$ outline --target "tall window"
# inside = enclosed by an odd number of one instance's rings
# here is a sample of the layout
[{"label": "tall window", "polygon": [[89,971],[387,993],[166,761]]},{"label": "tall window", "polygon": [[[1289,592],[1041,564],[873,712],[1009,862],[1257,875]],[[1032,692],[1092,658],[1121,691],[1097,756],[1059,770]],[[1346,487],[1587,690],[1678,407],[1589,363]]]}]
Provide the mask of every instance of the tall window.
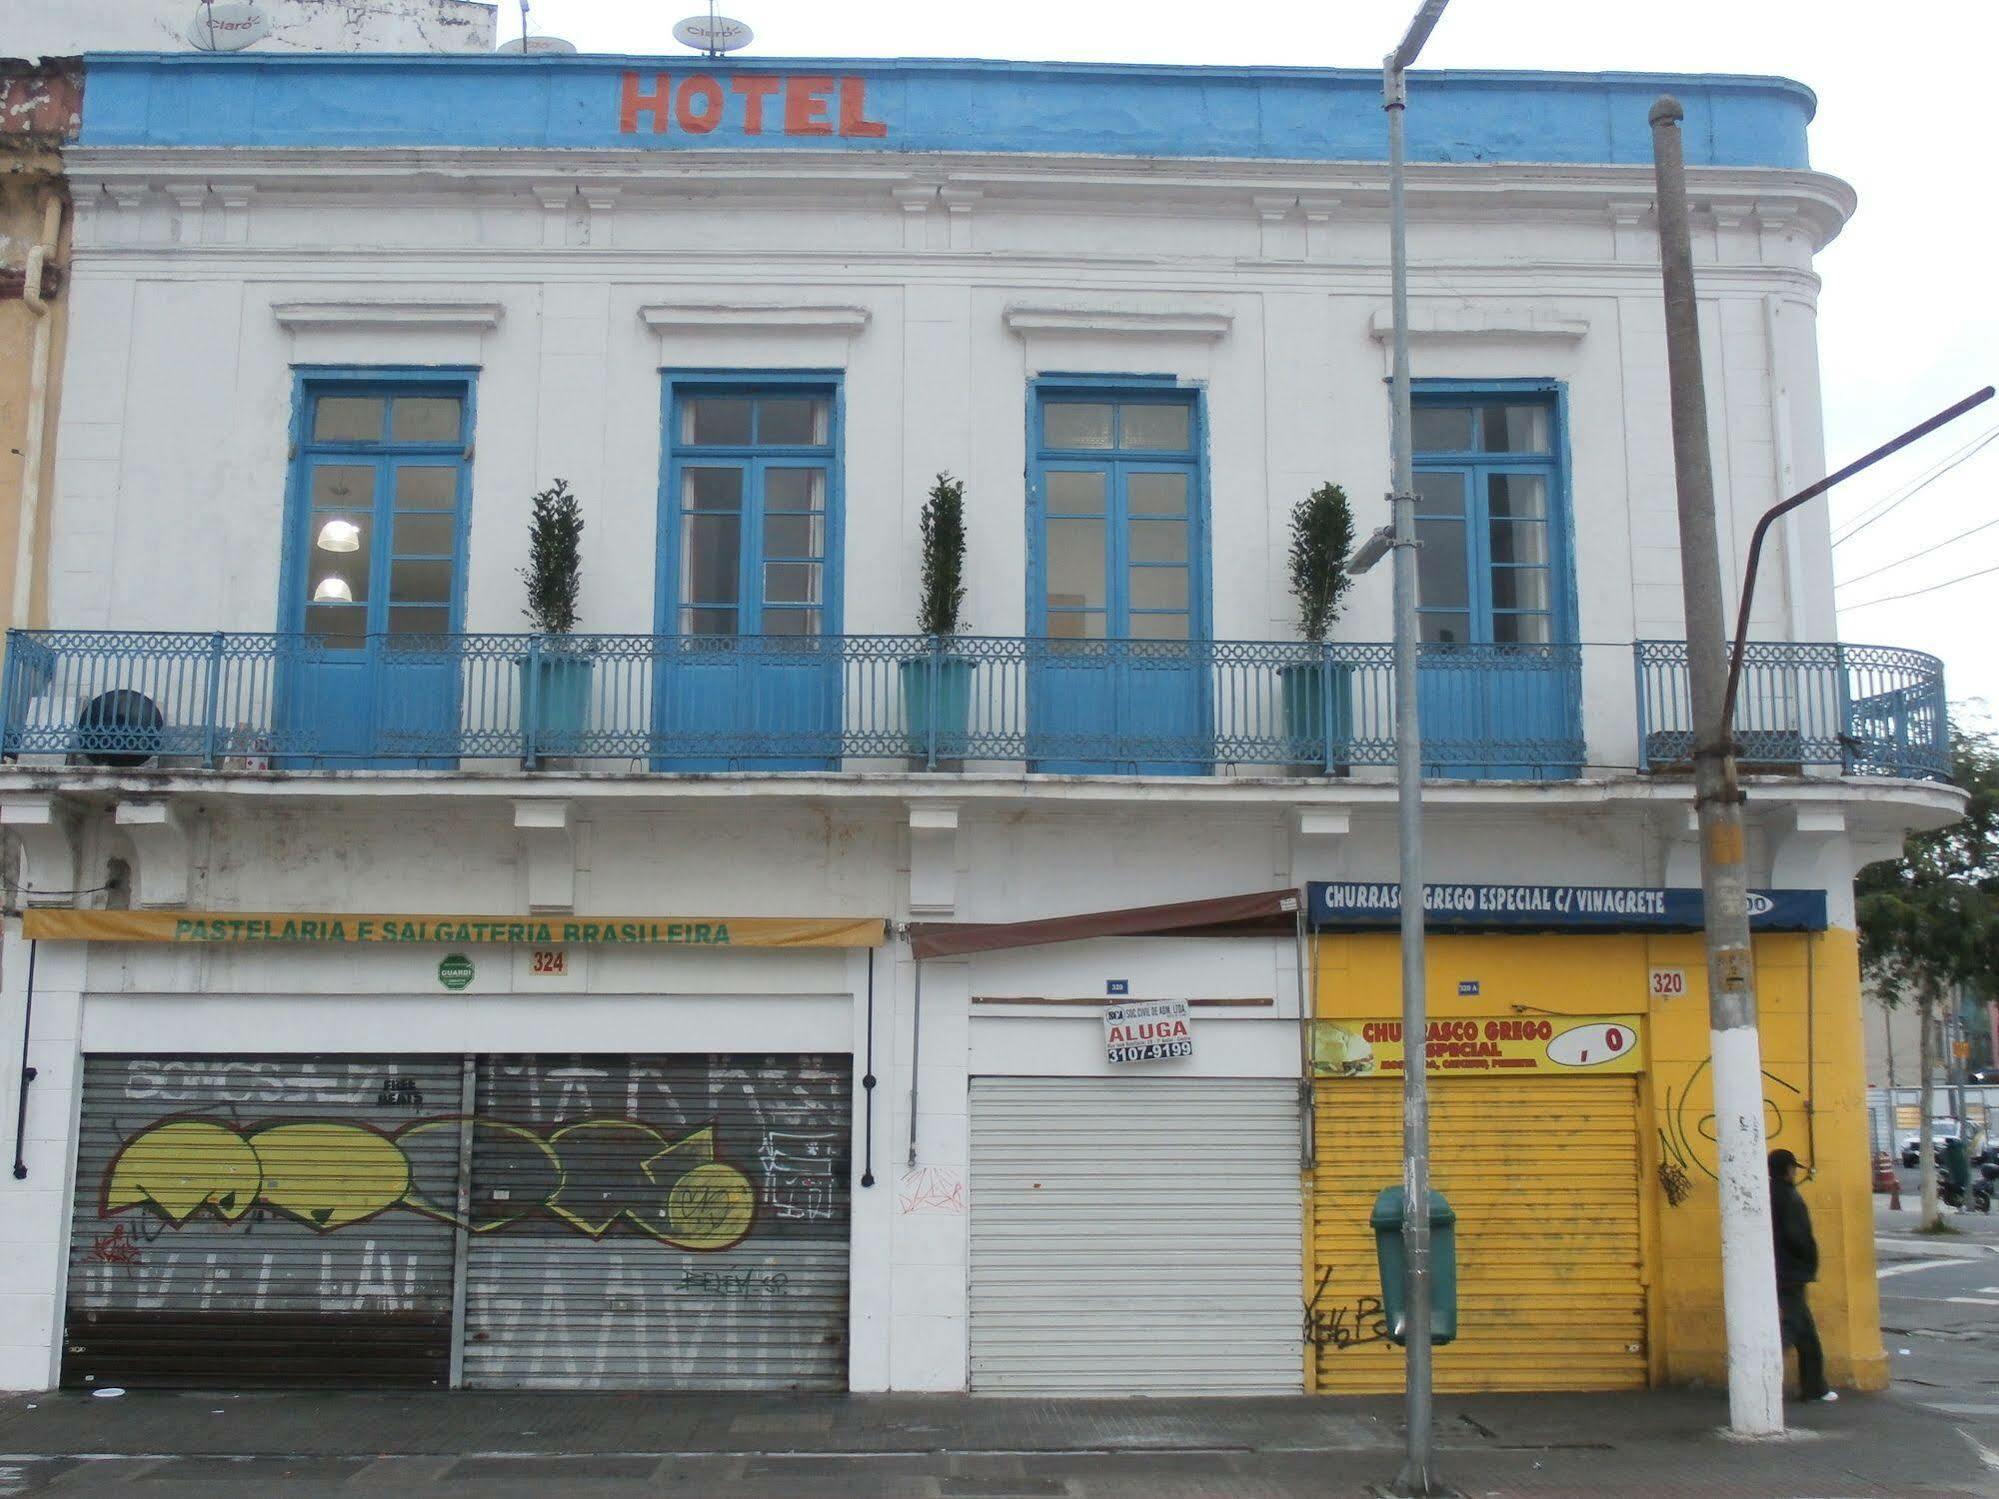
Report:
[{"label": "tall window", "polygon": [[829,546],[835,510],[835,408],[832,391],[822,386],[688,386],[676,387],[671,410],[670,524],[677,551],[677,577],[668,628],[684,636],[811,636],[837,632],[837,585],[829,575]]},{"label": "tall window", "polygon": [[302,384],[302,437],[295,490],[296,535],[287,627],[322,637],[333,650],[359,650],[369,635],[445,634],[457,628],[462,570],[461,541],[466,493],[469,385],[463,378],[415,381],[310,378]]},{"label": "tall window", "polygon": [[1423,640],[1441,644],[1538,644],[1568,641],[1574,634],[1568,606],[1569,548],[1560,489],[1561,434],[1556,430],[1558,407],[1551,394],[1496,390],[1419,394],[1413,409],[1412,431],[1418,511],[1419,607]]},{"label": "tall window", "polygon": [[1036,480],[1039,565],[1031,585],[1030,613],[1035,631],[1053,638],[1187,640],[1198,634],[1204,546],[1200,526],[1197,411],[1192,393],[1068,391],[1043,391],[1037,408]]}]

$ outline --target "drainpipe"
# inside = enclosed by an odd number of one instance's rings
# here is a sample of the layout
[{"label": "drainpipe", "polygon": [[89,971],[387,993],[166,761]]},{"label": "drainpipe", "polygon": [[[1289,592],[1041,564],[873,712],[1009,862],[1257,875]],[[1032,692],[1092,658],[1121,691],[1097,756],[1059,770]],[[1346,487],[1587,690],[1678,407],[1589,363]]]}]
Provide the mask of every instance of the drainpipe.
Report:
[{"label": "drainpipe", "polygon": [[47,417],[48,384],[53,340],[49,305],[41,290],[46,267],[56,253],[63,207],[59,194],[51,190],[45,203],[40,239],[27,253],[22,300],[37,319],[32,347],[17,540],[17,554],[10,626],[22,629],[30,624],[31,591],[42,495],[43,435]]}]

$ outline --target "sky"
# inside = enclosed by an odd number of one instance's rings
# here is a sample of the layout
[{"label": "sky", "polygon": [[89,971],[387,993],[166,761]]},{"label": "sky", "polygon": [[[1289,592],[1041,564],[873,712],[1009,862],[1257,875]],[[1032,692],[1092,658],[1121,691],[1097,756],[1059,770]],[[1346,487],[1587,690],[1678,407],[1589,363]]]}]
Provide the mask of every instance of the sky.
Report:
[{"label": "sky", "polygon": [[[1782,74],[1810,85],[1820,102],[1809,140],[1814,165],[1857,189],[1859,212],[1816,263],[1823,281],[1819,328],[1828,469],[1836,468],[1999,376],[1999,227],[1990,102],[1999,52],[1999,7],[1990,0],[1923,0],[1895,7],[1861,0],[1680,0],[1669,7],[1630,0],[1453,0],[1422,56],[1420,66]],[[752,52],[770,56],[911,56],[1375,68],[1403,32],[1418,0],[1274,0],[1228,7],[1182,0],[1013,0],[995,5],[884,0],[864,6],[813,0],[728,0],[723,9],[758,32]],[[1999,707],[1999,625],[1983,606],[1999,596],[1999,439],[1974,447],[1999,427],[1999,399],[1842,486],[1830,497],[1843,640],[1923,649],[1944,658],[1950,695],[1967,719]],[[700,7],[685,0],[533,0],[531,30],[568,38],[584,51],[678,53],[671,24]],[[1846,532],[1970,446],[1959,461],[1843,541]],[[500,0],[502,36],[518,34],[517,0]]]}]

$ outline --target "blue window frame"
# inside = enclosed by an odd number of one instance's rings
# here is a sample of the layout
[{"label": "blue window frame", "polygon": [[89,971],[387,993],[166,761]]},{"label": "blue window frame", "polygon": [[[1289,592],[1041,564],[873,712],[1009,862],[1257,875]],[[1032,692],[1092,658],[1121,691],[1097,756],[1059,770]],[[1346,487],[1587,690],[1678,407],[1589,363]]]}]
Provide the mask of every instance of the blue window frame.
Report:
[{"label": "blue window frame", "polygon": [[840,400],[837,379],[824,375],[687,375],[668,378],[665,414],[667,469],[663,484],[662,525],[666,556],[658,602],[658,628],[662,634],[686,636],[811,636],[839,634],[841,626]]},{"label": "blue window frame", "polygon": [[1559,388],[1543,382],[1425,382],[1413,393],[1412,436],[1418,508],[1419,610],[1423,640],[1436,644],[1557,644],[1575,639],[1574,581],[1568,518],[1564,407]]},{"label": "blue window frame", "polygon": [[468,369],[313,369],[297,370],[279,628],[304,640],[280,660],[277,719],[285,736],[320,747],[314,759],[380,767],[444,764],[459,723],[459,667],[449,638],[462,628],[471,435],[474,429],[474,372]]},{"label": "blue window frame", "polygon": [[1050,381],[1038,382],[1031,408],[1029,633],[1059,639],[1199,640],[1208,628],[1207,546],[1203,484],[1203,414],[1198,392],[1163,383]]}]

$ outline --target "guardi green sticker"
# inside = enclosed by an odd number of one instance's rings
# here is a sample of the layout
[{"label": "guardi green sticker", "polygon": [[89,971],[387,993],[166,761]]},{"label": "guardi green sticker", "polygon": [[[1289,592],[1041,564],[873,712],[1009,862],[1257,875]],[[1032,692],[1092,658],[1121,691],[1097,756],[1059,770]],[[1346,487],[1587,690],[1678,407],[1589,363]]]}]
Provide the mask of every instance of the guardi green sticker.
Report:
[{"label": "guardi green sticker", "polygon": [[437,972],[441,983],[449,990],[460,991],[468,986],[474,975],[474,966],[464,954],[454,953],[442,958]]}]

